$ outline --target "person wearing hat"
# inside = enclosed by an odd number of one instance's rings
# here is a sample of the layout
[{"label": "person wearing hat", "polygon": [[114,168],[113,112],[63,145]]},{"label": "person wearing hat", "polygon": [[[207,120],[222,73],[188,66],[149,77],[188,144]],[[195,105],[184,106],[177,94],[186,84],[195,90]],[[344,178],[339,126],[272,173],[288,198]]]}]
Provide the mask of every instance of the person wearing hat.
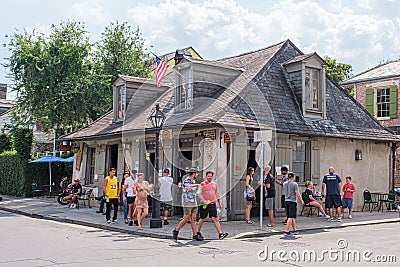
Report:
[{"label": "person wearing hat", "polygon": [[82,191],[82,187],[80,183],[80,179],[79,178],[75,178],[73,183],[68,186],[70,188],[72,188],[71,193],[71,194],[65,197],[64,196],[64,200],[68,202],[68,207],[72,208],[76,208],[76,206],[75,202],[77,198],[77,196],[80,196]]},{"label": "person wearing hat", "polygon": [[169,212],[172,208],[172,203],[173,199],[172,194],[172,190],[173,178],[169,175],[170,172],[168,168],[165,168],[163,172],[163,176],[159,179],[158,183],[160,195],[160,211],[164,211],[164,225],[168,225],[169,224],[168,220],[168,216]]},{"label": "person wearing hat", "polygon": [[195,183],[195,179],[198,174],[197,168],[191,168],[189,173],[189,177],[184,180],[182,186],[183,190],[182,191],[182,203],[184,214],[183,220],[181,220],[177,227],[173,231],[173,240],[177,240],[180,229],[188,222],[190,222],[193,234],[193,240],[202,241],[203,239],[201,235],[198,235],[196,228],[196,217],[198,209],[196,200],[196,196],[197,190],[200,185]]}]

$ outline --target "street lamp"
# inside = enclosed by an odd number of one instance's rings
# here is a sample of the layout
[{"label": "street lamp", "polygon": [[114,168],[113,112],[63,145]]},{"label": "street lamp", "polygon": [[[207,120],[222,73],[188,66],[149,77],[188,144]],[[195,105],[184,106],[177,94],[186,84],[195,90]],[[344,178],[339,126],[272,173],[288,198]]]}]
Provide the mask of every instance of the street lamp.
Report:
[{"label": "street lamp", "polygon": [[162,228],[162,221],[160,217],[160,208],[159,197],[160,199],[159,190],[159,184],[158,186],[159,174],[159,138],[160,130],[164,124],[165,116],[160,109],[159,104],[156,104],[155,110],[150,116],[151,121],[153,126],[156,130],[155,157],[155,166],[154,189],[154,194],[152,202],[152,217],[150,221],[150,228]]}]

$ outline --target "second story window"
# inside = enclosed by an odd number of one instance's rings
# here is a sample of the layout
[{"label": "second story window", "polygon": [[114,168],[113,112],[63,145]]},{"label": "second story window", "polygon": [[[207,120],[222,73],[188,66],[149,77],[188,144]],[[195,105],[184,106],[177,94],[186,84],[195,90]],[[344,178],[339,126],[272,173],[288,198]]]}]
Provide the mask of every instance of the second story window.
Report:
[{"label": "second story window", "polygon": [[176,96],[175,103],[178,110],[188,110],[192,109],[193,105],[193,85],[185,76],[180,74],[177,79],[177,87],[175,93]]},{"label": "second story window", "polygon": [[117,89],[117,119],[124,119],[125,115],[126,101],[126,87],[124,86],[118,86]]},{"label": "second story window", "polygon": [[306,68],[305,77],[306,102],[306,107],[307,109],[319,111],[321,106],[320,79],[320,71],[315,69],[310,68]]},{"label": "second story window", "polygon": [[380,118],[385,117],[389,117],[390,115],[390,92],[390,88],[386,88],[382,89],[377,89],[377,113],[377,117]]}]

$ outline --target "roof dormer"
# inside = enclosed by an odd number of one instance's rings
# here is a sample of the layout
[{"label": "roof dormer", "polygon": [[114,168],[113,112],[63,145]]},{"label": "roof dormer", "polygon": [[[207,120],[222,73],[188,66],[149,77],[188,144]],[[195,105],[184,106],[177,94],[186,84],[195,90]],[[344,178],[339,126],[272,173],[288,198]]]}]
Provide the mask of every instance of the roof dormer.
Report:
[{"label": "roof dormer", "polygon": [[303,55],[295,57],[284,64],[284,65],[289,76],[290,83],[293,87],[297,98],[301,106],[304,116],[314,118],[326,118],[326,83],[325,72],[326,62],[319,56],[315,53]]}]

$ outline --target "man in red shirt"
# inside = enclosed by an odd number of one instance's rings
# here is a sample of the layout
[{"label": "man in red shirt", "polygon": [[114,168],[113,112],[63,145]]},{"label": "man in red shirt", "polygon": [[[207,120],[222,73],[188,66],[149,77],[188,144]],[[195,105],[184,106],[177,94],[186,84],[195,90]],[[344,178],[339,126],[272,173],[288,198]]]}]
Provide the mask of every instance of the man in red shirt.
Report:
[{"label": "man in red shirt", "polygon": [[343,215],[344,209],[347,208],[349,209],[349,219],[352,219],[352,211],[353,199],[353,195],[356,190],[355,184],[351,183],[351,177],[349,176],[347,177],[346,178],[346,182],[343,186],[342,190],[344,193],[342,203],[342,217]]},{"label": "man in red shirt", "polygon": [[220,196],[218,192],[218,187],[216,183],[212,181],[214,173],[211,171],[206,171],[206,181],[204,181],[200,184],[201,186],[198,191],[197,195],[203,204],[200,208],[199,212],[200,214],[200,219],[198,223],[198,235],[202,237],[200,232],[205,219],[208,215],[212,220],[217,231],[219,235],[219,239],[224,239],[229,233],[222,233],[220,225],[218,218],[218,213],[215,201],[218,200],[219,210],[222,210],[222,204],[220,200]]}]

